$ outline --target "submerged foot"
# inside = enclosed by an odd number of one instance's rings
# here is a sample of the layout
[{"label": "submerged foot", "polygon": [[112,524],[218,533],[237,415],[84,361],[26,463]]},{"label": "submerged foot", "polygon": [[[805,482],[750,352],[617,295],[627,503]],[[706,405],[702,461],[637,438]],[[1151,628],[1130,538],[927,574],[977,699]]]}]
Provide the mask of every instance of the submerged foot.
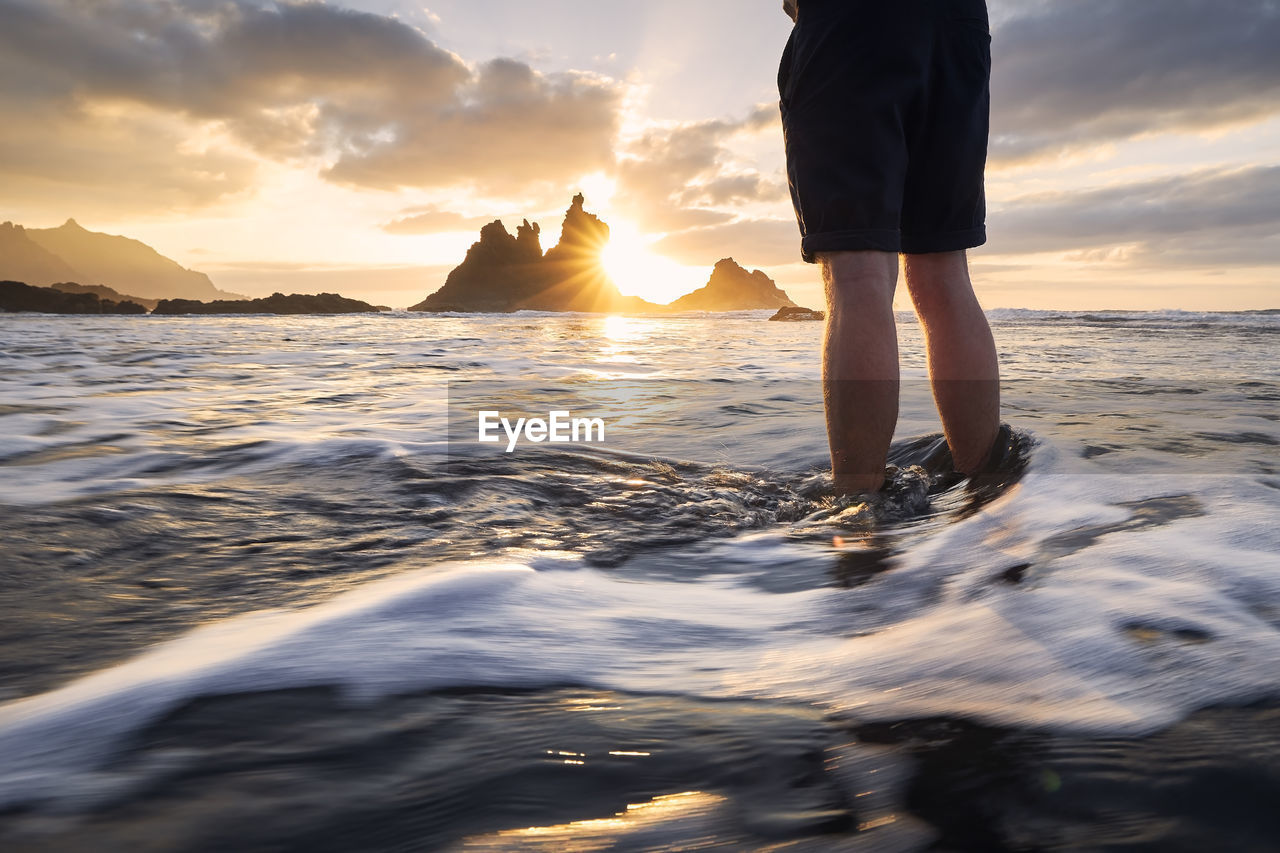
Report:
[{"label": "submerged foot", "polygon": [[1018,436],[1008,424],[1001,424],[999,428],[995,439],[982,466],[975,472],[975,476],[1000,472],[1009,468],[1015,462],[1019,446]]},{"label": "submerged foot", "polygon": [[1026,467],[1030,442],[1027,437],[1019,433],[1007,424],[1001,424],[995,440],[983,465],[967,479],[971,488],[990,488],[1010,485],[1020,477]]},{"label": "submerged foot", "polygon": [[874,490],[843,491],[826,475],[816,475],[802,484],[798,491],[820,504],[820,508],[809,516],[806,521],[838,524],[856,521],[897,521],[927,513],[929,506],[930,474],[918,465],[900,466],[890,464],[886,468],[880,487]]},{"label": "submerged foot", "polygon": [[828,472],[814,474],[798,485],[794,491],[818,506],[804,520],[809,523],[862,526],[907,521],[930,513],[933,499],[962,485],[970,495],[970,501],[978,507],[1001,493],[1020,478],[1026,466],[1031,440],[1006,424],[1002,424],[984,463],[978,471],[968,476],[954,470],[950,450],[942,437],[922,437],[895,448],[894,454],[897,464],[888,464],[877,488],[846,489]]}]

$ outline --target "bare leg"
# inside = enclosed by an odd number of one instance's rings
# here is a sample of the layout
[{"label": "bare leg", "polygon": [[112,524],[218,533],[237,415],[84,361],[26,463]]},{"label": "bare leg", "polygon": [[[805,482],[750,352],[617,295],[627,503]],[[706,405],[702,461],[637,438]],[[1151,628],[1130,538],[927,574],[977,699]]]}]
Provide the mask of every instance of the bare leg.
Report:
[{"label": "bare leg", "polygon": [[986,461],[999,429],[1000,413],[999,367],[993,335],[972,288],[965,252],[906,255],[905,265],[908,288],[926,337],[929,371],[934,396],[957,471],[967,474],[977,473]]},{"label": "bare leg", "polygon": [[872,251],[830,253],[821,256],[828,311],[823,350],[823,388],[835,489],[841,493],[873,492],[883,485],[886,459],[898,416],[899,371],[896,327],[892,304],[898,273],[898,256],[892,253]]}]

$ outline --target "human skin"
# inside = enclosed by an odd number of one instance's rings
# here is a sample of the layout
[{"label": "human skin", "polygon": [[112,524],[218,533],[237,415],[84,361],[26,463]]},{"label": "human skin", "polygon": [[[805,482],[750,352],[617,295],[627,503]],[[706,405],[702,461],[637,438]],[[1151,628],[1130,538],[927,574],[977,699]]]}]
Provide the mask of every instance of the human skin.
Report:
[{"label": "human skin", "polygon": [[[896,323],[892,307],[898,274],[898,256],[887,251],[828,252],[820,256],[828,309],[823,348],[823,389],[835,490],[843,494],[871,493],[883,486],[885,463],[898,416],[899,367]],[[925,334],[932,390],[957,471],[970,475],[983,469],[999,429],[999,370],[994,338],[971,285],[965,252],[904,255],[908,290]]]},{"label": "human skin", "polygon": [[1000,426],[1000,378],[998,356],[990,326],[974,291],[964,251],[929,254],[910,254],[903,256],[909,293],[925,336],[931,387],[957,471],[966,474],[980,473],[986,465]]},{"label": "human skin", "polygon": [[823,348],[823,391],[834,484],[838,493],[874,492],[883,485],[885,462],[898,416],[899,368],[896,323],[892,306],[898,275],[898,256],[877,250],[820,254],[827,308]]}]

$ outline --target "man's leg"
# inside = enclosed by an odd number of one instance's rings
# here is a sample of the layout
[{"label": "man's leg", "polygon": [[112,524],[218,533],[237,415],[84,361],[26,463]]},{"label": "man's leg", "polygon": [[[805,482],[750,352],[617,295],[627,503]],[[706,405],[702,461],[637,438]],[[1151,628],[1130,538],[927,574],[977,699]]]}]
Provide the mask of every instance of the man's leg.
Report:
[{"label": "man's leg", "polygon": [[827,301],[827,313],[823,358],[823,387],[835,489],[841,493],[873,492],[883,485],[886,459],[898,416],[899,367],[896,328],[892,307],[898,272],[898,255],[880,251],[859,251],[820,254]]},{"label": "man's leg", "polygon": [[911,254],[904,256],[908,289],[925,334],[930,377],[935,399],[957,471],[967,474],[977,473],[986,461],[999,431],[1000,413],[999,368],[994,340],[989,325],[972,288],[965,251],[931,254]]}]

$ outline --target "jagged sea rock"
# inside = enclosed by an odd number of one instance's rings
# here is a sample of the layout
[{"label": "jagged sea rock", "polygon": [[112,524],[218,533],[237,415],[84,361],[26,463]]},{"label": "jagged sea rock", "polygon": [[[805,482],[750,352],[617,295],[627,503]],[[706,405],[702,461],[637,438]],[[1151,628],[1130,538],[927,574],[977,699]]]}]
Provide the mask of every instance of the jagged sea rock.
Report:
[{"label": "jagged sea rock", "polygon": [[413,311],[504,313],[522,310],[562,312],[653,312],[662,307],[619,292],[600,262],[600,252],[609,240],[609,226],[584,208],[585,198],[578,193],[567,210],[558,243],[544,254],[541,249],[539,225],[524,221],[513,237],[499,220],[482,227],[479,240],[471,246],[463,262],[450,273],[443,287],[409,309]]},{"label": "jagged sea rock", "polygon": [[[543,252],[540,241],[540,226],[536,223],[530,224],[529,219],[524,219],[521,225],[517,227],[517,232],[515,240],[515,259],[531,263],[541,259]],[[495,224],[501,225],[500,221]]]},{"label": "jagged sea rock", "polygon": [[755,310],[769,308],[794,307],[795,303],[761,270],[748,271],[731,258],[725,258],[716,264],[707,285],[672,302],[668,308],[677,311],[724,311]]},{"label": "jagged sea rock", "polygon": [[797,306],[790,306],[779,309],[780,310],[768,319],[771,321],[821,321],[825,320],[825,312]]},{"label": "jagged sea rock", "polygon": [[450,273],[444,286],[410,311],[503,312],[516,310],[516,306],[533,296],[542,284],[540,265],[543,258],[538,227],[525,220],[513,237],[499,219],[481,228],[479,240],[470,247],[463,262]]}]

